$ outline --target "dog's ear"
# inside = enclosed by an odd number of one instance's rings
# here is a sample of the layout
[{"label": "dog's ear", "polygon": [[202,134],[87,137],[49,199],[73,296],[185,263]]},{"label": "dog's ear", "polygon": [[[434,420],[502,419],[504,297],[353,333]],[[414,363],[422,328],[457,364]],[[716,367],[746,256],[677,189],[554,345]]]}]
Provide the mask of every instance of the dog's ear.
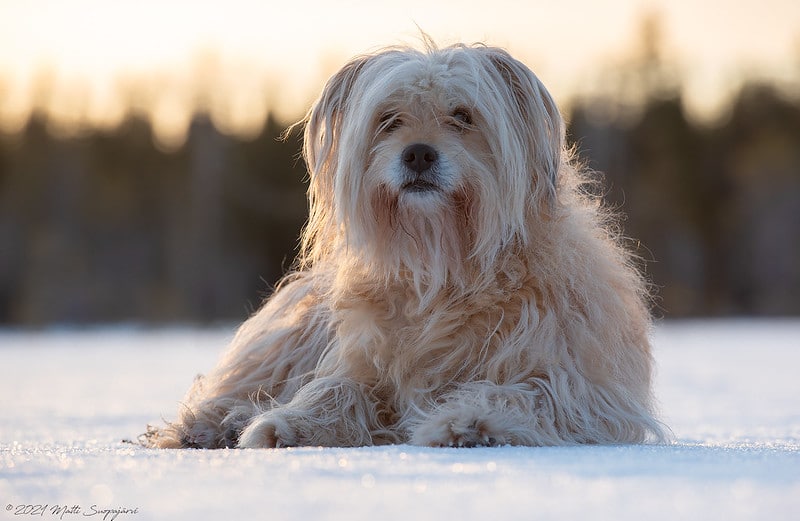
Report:
[{"label": "dog's ear", "polygon": [[338,140],[342,125],[342,116],[354,83],[370,56],[361,56],[353,59],[329,79],[317,101],[313,105],[305,119],[304,154],[311,177],[322,171],[334,152],[334,147]]},{"label": "dog's ear", "polygon": [[533,146],[534,159],[539,168],[543,169],[544,178],[548,183],[548,193],[555,198],[558,174],[565,137],[564,123],[556,104],[548,91],[532,71],[505,51],[497,48],[485,48],[491,63],[507,86]]},{"label": "dog's ear", "polygon": [[340,138],[344,124],[344,115],[351,98],[354,84],[371,56],[364,56],[353,59],[335,74],[326,84],[318,100],[314,103],[303,121],[305,123],[303,153],[309,176],[309,217],[301,241],[300,265],[308,265],[327,252],[340,230],[333,220],[334,178],[333,174]]}]

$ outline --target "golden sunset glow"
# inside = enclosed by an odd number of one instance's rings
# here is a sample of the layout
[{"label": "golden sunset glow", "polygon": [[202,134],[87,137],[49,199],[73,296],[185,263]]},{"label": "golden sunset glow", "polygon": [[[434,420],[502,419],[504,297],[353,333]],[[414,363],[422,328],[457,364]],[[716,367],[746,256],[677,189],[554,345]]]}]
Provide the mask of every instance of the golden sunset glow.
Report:
[{"label": "golden sunset glow", "polygon": [[680,75],[688,107],[697,116],[713,114],[745,77],[765,77],[795,87],[800,73],[800,3],[790,0],[693,1],[689,0],[539,1],[409,1],[399,2],[300,0],[288,2],[233,0],[223,2],[147,0],[0,0],[0,130],[11,132],[21,129],[34,109],[50,113],[57,131],[70,132],[82,125],[114,126],[131,111],[147,115],[152,120],[158,141],[167,148],[181,144],[194,109],[207,110],[220,130],[246,136],[258,132],[268,112],[281,119],[297,118],[319,91],[325,78],[352,55],[386,45],[418,42],[421,28],[441,44],[482,41],[507,48],[529,63],[562,104],[577,95],[588,95],[614,87],[606,84],[609,72],[637,58],[642,20],[650,16],[658,19],[663,59]]}]

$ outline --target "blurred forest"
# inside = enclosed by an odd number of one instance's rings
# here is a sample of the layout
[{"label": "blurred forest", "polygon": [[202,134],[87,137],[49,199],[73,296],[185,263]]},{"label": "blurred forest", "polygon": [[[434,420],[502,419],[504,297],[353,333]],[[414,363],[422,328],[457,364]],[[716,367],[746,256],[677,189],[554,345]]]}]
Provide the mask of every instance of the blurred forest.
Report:
[{"label": "blurred forest", "polygon": [[[305,171],[296,134],[284,142],[277,139],[288,123],[267,119],[260,135],[247,141],[217,131],[208,115],[196,114],[183,147],[170,152],[156,146],[150,122],[133,114],[115,129],[88,129],[68,137],[53,134],[46,114],[35,113],[21,133],[0,136],[0,324],[23,326],[131,321],[158,323],[240,320],[256,309],[295,256],[298,234],[306,218]],[[635,111],[622,115],[609,114],[610,100],[575,100],[567,112],[569,137],[588,166],[604,173],[605,200],[628,215],[623,224],[657,293],[655,316],[800,315],[800,99],[768,84],[750,84],[741,89],[724,116],[712,123],[695,123],[685,114],[679,86],[667,89],[650,89]]]}]

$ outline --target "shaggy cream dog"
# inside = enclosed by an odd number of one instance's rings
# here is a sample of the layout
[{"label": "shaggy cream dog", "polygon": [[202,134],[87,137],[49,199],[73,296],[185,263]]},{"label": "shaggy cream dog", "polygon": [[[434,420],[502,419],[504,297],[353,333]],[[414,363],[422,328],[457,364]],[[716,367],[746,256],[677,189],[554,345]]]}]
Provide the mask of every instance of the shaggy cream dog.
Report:
[{"label": "shaggy cream dog", "polygon": [[331,78],[305,120],[304,156],[310,173],[310,214],[296,271],[285,278],[265,305],[241,327],[227,352],[211,373],[194,381],[176,423],[149,429],[144,442],[157,447],[236,447],[351,446],[403,443],[431,446],[530,445],[638,442],[663,439],[663,428],[653,416],[648,312],[644,286],[596,199],[582,190],[585,180],[565,147],[564,123],[551,96],[529,68],[498,48],[459,45],[440,49],[428,42],[425,49],[392,48],[355,58]]}]

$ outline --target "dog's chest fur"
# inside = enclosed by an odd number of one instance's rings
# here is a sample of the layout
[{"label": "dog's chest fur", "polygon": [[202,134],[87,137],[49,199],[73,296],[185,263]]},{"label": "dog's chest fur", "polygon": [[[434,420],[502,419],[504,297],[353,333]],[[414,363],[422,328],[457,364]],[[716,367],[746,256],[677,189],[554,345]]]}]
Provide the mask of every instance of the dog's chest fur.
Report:
[{"label": "dog's chest fur", "polygon": [[[361,370],[369,372],[376,385],[442,391],[447,387],[446,382],[457,382],[496,379],[498,368],[491,363],[500,349],[507,358],[509,351],[505,344],[521,320],[530,321],[532,308],[535,315],[538,308],[537,291],[524,287],[518,272],[512,275],[504,272],[480,292],[466,292],[453,288],[443,289],[429,307],[420,310],[413,291],[397,286],[376,293],[372,284],[369,292],[349,292],[336,303],[334,313],[340,358],[357,354],[363,365]],[[515,356],[528,356],[518,352]]]}]

